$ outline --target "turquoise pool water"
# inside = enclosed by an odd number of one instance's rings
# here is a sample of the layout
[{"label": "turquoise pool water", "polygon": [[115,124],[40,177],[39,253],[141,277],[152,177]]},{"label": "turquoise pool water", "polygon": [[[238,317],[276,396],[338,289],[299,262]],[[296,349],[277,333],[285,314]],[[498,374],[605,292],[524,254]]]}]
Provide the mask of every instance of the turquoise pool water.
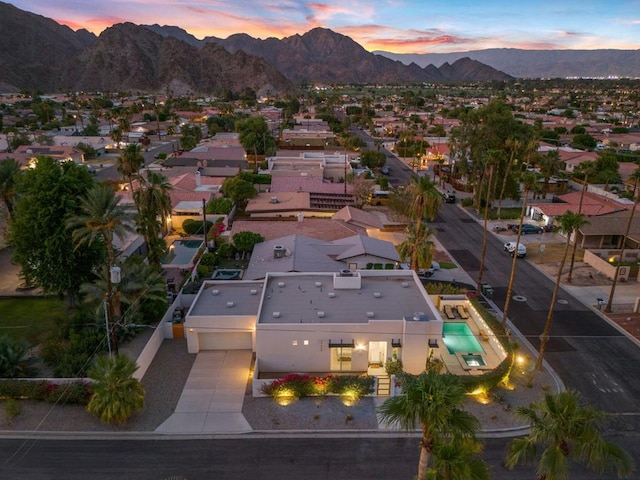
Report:
[{"label": "turquoise pool water", "polygon": [[445,322],[443,325],[443,340],[450,354],[454,354],[458,352],[470,353],[473,352],[484,352],[484,351],[468,326],[465,322]]},{"label": "turquoise pool water", "polygon": [[167,253],[162,260],[161,264],[168,265],[190,265],[198,250],[204,243],[200,240],[175,240],[170,246]]}]

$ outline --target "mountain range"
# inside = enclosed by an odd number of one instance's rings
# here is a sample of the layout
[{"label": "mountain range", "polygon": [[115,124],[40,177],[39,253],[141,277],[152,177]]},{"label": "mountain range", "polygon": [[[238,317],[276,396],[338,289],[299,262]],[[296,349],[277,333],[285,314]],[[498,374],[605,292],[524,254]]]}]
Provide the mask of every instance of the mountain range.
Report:
[{"label": "mountain range", "polygon": [[295,91],[300,83],[403,83],[508,80],[510,76],[474,60],[462,58],[441,67],[410,65],[368,52],[350,38],[327,29],[317,28],[304,34],[282,38],[257,39],[245,34],[237,34],[224,39],[208,37],[200,41],[181,28],[174,26],[115,24],[97,36],[85,30],[75,31],[48,18],[21,10],[8,3],[0,2],[0,88],[0,92],[36,89],[43,91],[170,91],[174,94],[240,92],[249,88],[260,94]]},{"label": "mountain range", "polygon": [[500,48],[442,54],[398,54],[390,52],[378,51],[374,53],[408,64],[416,64],[420,66],[426,66],[430,64],[440,64],[444,62],[454,62],[462,58],[469,58],[490,66],[517,78],[604,78],[613,77],[640,78],[640,50],[619,50],[611,49],[589,50],[531,50]]}]

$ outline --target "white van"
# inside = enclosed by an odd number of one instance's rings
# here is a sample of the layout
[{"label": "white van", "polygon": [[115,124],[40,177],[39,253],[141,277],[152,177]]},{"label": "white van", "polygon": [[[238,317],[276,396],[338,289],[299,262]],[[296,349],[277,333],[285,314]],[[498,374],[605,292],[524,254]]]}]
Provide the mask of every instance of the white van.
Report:
[{"label": "white van", "polygon": [[[516,242],[508,242],[504,244],[504,250],[508,252],[511,256],[513,256],[515,251],[516,251]],[[521,258],[526,256],[526,246],[522,244],[517,244],[517,257]]]}]

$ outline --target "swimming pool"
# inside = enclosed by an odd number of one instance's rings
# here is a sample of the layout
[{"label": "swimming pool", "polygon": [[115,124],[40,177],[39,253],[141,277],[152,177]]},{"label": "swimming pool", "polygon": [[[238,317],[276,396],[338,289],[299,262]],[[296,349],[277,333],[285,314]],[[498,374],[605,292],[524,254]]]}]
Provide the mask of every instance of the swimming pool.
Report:
[{"label": "swimming pool", "polygon": [[161,264],[168,265],[185,265],[187,266],[191,264],[198,250],[204,243],[200,240],[175,240],[170,246],[167,253],[162,260]]},{"label": "swimming pool", "polygon": [[469,327],[465,322],[445,322],[443,325],[443,340],[450,354],[454,354],[460,352],[468,353],[477,352],[485,352],[482,348]]}]

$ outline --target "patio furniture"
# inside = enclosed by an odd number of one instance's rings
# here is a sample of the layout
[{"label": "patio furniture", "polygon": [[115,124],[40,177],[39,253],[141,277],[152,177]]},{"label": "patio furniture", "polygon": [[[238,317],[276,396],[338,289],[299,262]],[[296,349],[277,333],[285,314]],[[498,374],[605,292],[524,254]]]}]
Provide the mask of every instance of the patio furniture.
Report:
[{"label": "patio furniture", "polygon": [[458,305],[457,304],[456,309],[458,313],[462,319],[467,319],[470,317],[466,309],[463,305]]},{"label": "patio furniture", "polygon": [[448,319],[455,319],[456,317],[451,305],[444,305],[443,310],[445,314]]},{"label": "patio furniture", "polygon": [[483,341],[489,341],[489,337],[486,331],[487,330],[481,329],[479,331],[479,335],[480,335]]}]

